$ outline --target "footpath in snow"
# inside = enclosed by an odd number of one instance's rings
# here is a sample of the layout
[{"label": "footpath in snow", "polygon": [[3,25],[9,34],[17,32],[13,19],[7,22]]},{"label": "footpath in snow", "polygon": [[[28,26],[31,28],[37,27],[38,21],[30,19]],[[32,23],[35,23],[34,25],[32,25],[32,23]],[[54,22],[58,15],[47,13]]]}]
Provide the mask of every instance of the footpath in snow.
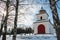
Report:
[{"label": "footpath in snow", "polygon": [[[30,35],[26,34],[28,35],[17,35],[17,36],[16,40],[57,40],[56,35],[50,34],[46,34],[34,35]],[[8,34],[6,39],[8,40],[12,40],[12,34],[10,37]],[[1,35],[0,40],[2,40],[2,36]]]}]

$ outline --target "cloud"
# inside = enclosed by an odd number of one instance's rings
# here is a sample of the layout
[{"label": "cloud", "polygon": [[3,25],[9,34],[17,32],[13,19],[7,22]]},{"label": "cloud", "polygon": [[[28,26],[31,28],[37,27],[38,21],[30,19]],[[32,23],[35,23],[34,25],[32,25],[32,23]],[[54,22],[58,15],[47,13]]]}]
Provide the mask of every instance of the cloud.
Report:
[{"label": "cloud", "polygon": [[[19,26],[20,24],[26,25],[26,26],[31,26],[35,20],[34,19],[35,19],[35,14],[37,14],[39,11],[41,7],[41,5],[40,5],[40,0],[37,1],[37,0],[21,0],[19,1],[20,3],[19,3],[19,7],[18,7],[18,22],[17,23]],[[15,9],[14,6],[10,6],[9,9],[10,12],[9,12],[10,17],[9,17],[10,19],[8,19],[8,25],[11,24],[10,26],[13,25],[14,22],[13,20],[14,20],[14,17],[13,16],[15,15]],[[0,3],[1,5],[0,6],[1,9],[0,9],[1,12],[0,12],[0,14],[4,13],[6,15],[6,4],[2,2],[2,3]],[[46,9],[48,13],[51,13],[47,10],[50,9],[48,8],[49,6],[48,7],[46,6]],[[13,0],[14,3],[14,5],[16,0],[15,1]],[[23,3],[24,5],[22,5]],[[51,14],[48,14],[51,15]],[[42,5],[43,6],[43,5]],[[45,6],[44,6],[45,7]],[[1,7],[2,7],[2,8]],[[47,9],[48,8],[48,9]],[[2,10],[2,11],[1,10]]]}]

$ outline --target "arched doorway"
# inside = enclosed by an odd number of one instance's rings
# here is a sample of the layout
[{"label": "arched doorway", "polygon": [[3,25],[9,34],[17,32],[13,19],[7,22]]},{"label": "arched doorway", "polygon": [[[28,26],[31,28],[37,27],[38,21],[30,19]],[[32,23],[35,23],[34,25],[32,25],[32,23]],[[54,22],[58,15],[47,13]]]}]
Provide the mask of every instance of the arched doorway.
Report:
[{"label": "arched doorway", "polygon": [[45,34],[45,26],[42,24],[41,23],[38,27],[38,34]]}]

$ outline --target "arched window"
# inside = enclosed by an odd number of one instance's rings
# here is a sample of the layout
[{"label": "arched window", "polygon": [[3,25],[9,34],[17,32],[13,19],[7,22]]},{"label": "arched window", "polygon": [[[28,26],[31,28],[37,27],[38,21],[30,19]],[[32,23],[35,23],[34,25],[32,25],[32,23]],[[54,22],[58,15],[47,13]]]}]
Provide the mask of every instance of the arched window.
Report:
[{"label": "arched window", "polygon": [[42,21],[42,16],[40,18]]}]

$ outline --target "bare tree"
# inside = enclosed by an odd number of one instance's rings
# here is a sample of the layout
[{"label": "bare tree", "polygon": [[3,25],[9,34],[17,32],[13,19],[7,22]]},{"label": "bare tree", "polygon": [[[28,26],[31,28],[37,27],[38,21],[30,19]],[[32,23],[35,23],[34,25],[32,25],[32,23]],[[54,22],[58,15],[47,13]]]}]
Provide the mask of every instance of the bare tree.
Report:
[{"label": "bare tree", "polygon": [[57,36],[57,40],[60,40],[60,26],[59,19],[56,6],[56,2],[59,0],[55,1],[57,0],[49,0],[50,2],[50,9],[51,7],[53,17],[55,28]]},{"label": "bare tree", "polygon": [[2,40],[6,40],[6,36],[7,30],[7,25],[8,13],[8,8],[9,0],[7,0],[6,5],[6,15],[3,21],[3,24],[0,26],[4,26],[4,31],[3,35]]},{"label": "bare tree", "polygon": [[1,34],[2,36],[2,31],[3,25],[4,21],[3,23],[4,19],[4,14],[3,14],[1,22]]},{"label": "bare tree", "polygon": [[17,24],[18,12],[18,8],[19,0],[16,0],[16,12],[14,22],[14,27],[13,36],[13,40],[16,40],[17,28]]}]

